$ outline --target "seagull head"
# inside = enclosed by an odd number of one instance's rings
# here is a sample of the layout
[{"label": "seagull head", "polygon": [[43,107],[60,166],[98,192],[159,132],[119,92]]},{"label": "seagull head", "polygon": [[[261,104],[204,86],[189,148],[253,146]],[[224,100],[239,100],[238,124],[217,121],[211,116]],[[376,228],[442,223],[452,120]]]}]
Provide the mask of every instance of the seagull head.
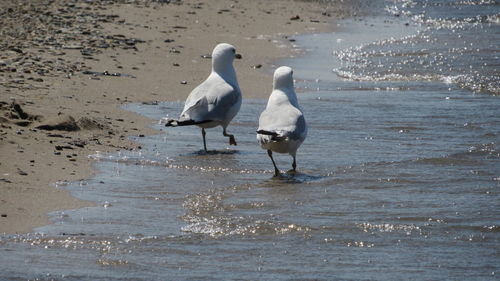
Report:
[{"label": "seagull head", "polygon": [[212,53],[212,63],[214,70],[223,70],[228,67],[231,66],[234,59],[241,59],[242,57],[241,55],[236,53],[236,51],[235,47],[229,44],[225,43],[222,43],[217,45],[214,49]]},{"label": "seagull head", "polygon": [[278,68],[277,68],[274,73],[274,78],[273,85],[274,89],[283,89],[287,88],[289,89],[293,89],[294,84],[293,79],[293,72],[292,68],[286,66],[282,66]]}]

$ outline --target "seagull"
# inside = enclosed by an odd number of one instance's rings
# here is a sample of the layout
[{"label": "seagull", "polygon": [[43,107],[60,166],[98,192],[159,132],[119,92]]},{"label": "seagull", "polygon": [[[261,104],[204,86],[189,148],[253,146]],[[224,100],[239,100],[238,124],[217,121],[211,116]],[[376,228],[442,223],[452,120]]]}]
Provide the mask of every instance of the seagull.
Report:
[{"label": "seagull", "polygon": [[266,108],[261,114],[259,120],[259,126],[257,132],[257,139],[263,149],[266,149],[268,154],[271,159],[275,169],[275,176],[279,176],[280,172],[276,165],[272,155],[273,151],[279,153],[289,153],[293,158],[292,168],[294,172],[296,169],[296,151],[305,139],[307,134],[307,125],[301,109],[298,103],[297,97],[294,90],[293,75],[293,71],[290,67],[282,66],[274,71],[273,90],[268,101]]},{"label": "seagull", "polygon": [[207,149],[205,136],[206,134],[205,129],[222,125],[224,137],[229,137],[229,145],[237,145],[234,135],[227,133],[226,129],[230,122],[236,115],[240,109],[242,101],[241,91],[238,84],[235,70],[232,64],[234,59],[241,59],[241,55],[236,53],[234,46],[226,43],[221,43],[216,46],[212,53],[212,69],[210,74],[207,79],[195,88],[188,96],[182,112],[177,120],[171,119],[167,120],[165,126],[170,127],[195,125],[201,128],[205,153]]}]

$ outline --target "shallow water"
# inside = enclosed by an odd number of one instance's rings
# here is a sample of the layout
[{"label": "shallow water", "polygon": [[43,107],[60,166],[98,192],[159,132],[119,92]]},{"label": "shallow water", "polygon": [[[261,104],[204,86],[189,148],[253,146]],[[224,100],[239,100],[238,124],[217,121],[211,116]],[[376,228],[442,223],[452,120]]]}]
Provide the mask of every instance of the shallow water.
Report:
[{"label": "shallow water", "polygon": [[[304,92],[298,96],[309,125],[309,134],[298,154],[298,174],[285,173],[291,166],[291,156],[274,154],[278,165],[285,175],[274,179],[272,165],[265,151],[257,146],[255,137],[258,115],[264,108],[266,100],[245,100],[241,111],[227,130],[235,134],[238,146],[230,148],[220,129],[207,130],[208,153],[204,154],[200,130],[195,128],[165,128],[157,123],[152,126],[162,131],[158,135],[136,139],[144,148],[140,151],[93,155],[99,174],[90,180],[68,184],[60,183],[58,188],[69,189],[76,197],[97,202],[95,207],[51,213],[54,224],[37,229],[37,234],[0,237],[0,280],[34,279],[79,280],[251,279],[265,280],[304,279],[326,280],[337,279],[371,280],[432,279],[495,280],[500,268],[500,195],[500,150],[500,98],[489,94],[478,94],[457,84],[447,84],[440,81],[344,80],[331,70],[346,66],[333,55],[346,48],[393,36],[406,36],[418,31],[416,26],[406,27],[402,22],[377,19],[342,22],[337,33],[297,37],[297,42],[309,52],[303,57],[283,62],[294,67],[298,87]],[[160,103],[156,105],[131,104],[128,109],[159,120],[167,114],[174,117],[182,110],[182,103]]]}]

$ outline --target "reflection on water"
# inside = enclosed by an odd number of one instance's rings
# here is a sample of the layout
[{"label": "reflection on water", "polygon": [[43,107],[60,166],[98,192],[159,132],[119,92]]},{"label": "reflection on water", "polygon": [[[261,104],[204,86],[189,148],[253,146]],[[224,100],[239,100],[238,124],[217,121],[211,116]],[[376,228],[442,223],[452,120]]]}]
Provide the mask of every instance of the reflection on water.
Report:
[{"label": "reflection on water", "polygon": [[[154,124],[161,134],[137,139],[142,145],[143,150],[93,155],[99,172],[94,178],[58,187],[70,190],[77,197],[97,202],[95,207],[55,212],[50,216],[55,224],[37,229],[36,234],[0,236],[0,279],[81,280],[246,279],[269,280],[298,278],[320,280],[343,279],[425,279],[494,279],[499,270],[500,216],[500,152],[498,145],[500,138],[500,99],[491,95],[480,95],[439,82],[411,81],[381,81],[353,82],[330,78],[331,64],[320,56],[307,56],[295,61],[330,71],[319,74],[292,64],[298,77],[321,76],[320,80],[298,81],[298,86],[307,91],[298,96],[310,127],[308,138],[297,152],[298,172],[273,179],[273,167],[265,151],[258,146],[255,137],[259,113],[265,106],[266,100],[245,100],[240,113],[227,130],[237,137],[238,147],[229,147],[219,128],[207,130],[208,153],[203,153],[200,130],[196,128],[167,128]],[[128,105],[128,109],[159,120],[167,114],[174,115],[181,111],[182,103],[160,103],[156,105]],[[346,31],[330,35],[299,37],[298,41],[314,45],[317,52],[331,54],[331,44],[353,32]],[[275,154],[278,167],[290,167],[290,156]]]},{"label": "reflection on water", "polygon": [[418,24],[422,28],[418,33],[403,37],[391,37],[337,51],[336,55],[345,63],[334,71],[340,76],[359,81],[392,81],[396,80],[405,81],[441,81],[447,84],[457,84],[461,87],[477,92],[482,92],[500,96],[500,51],[498,42],[500,42],[500,6],[498,1],[470,0],[466,1],[454,0],[403,0],[399,1],[390,1],[386,9],[391,14],[398,17],[403,16],[410,22]]}]

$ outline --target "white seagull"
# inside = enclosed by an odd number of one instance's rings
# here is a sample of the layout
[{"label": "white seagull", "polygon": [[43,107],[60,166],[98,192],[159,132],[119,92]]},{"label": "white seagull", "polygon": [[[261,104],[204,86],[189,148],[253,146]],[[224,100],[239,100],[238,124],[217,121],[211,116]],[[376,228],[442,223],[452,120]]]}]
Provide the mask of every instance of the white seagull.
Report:
[{"label": "white seagull", "polygon": [[274,74],[273,89],[268,101],[266,108],[261,114],[259,120],[259,127],[257,131],[257,139],[263,149],[266,149],[275,169],[275,176],[278,176],[280,173],[272,156],[272,152],[285,153],[289,153],[293,158],[292,168],[294,172],[296,169],[296,151],[305,139],[307,134],[307,127],[305,119],[298,103],[297,97],[294,90],[293,75],[293,71],[290,67],[282,66],[275,70]]},{"label": "white seagull", "polygon": [[234,136],[225,131],[230,122],[236,115],[240,109],[242,101],[241,91],[238,84],[235,70],[232,63],[234,58],[241,59],[241,55],[236,53],[234,46],[226,43],[221,43],[216,46],[212,53],[212,69],[211,73],[206,80],[196,87],[189,95],[185,103],[184,109],[177,120],[167,120],[165,126],[169,127],[195,125],[201,128],[203,138],[204,150],[207,151],[205,136],[206,134],[205,129],[218,126],[222,126],[224,136],[229,137],[229,145],[237,145]]}]

